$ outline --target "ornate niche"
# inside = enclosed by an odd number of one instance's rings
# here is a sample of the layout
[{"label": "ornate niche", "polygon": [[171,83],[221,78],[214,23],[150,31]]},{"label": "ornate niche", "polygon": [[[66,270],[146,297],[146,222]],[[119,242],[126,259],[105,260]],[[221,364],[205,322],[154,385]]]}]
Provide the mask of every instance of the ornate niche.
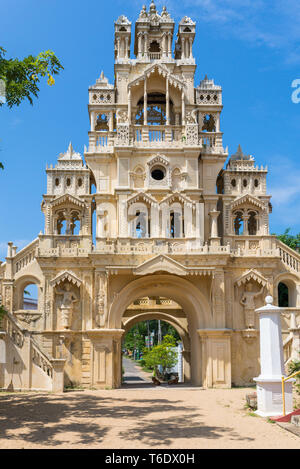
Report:
[{"label": "ornate niche", "polygon": [[245,329],[242,330],[242,337],[250,344],[257,336],[257,332],[256,326],[257,320],[255,311],[259,306],[259,298],[264,293],[265,289],[268,290],[269,286],[267,279],[263,277],[260,273],[253,269],[243,275],[235,281],[236,294],[236,298],[241,306],[242,307],[243,315],[242,321],[244,325]]},{"label": "ornate niche", "polygon": [[65,271],[57,276],[56,278],[51,281],[51,286],[53,287],[55,295],[55,316],[56,330],[60,330],[67,331],[77,329],[81,329],[81,322],[79,306],[80,302],[80,287],[82,282],[71,272]]}]

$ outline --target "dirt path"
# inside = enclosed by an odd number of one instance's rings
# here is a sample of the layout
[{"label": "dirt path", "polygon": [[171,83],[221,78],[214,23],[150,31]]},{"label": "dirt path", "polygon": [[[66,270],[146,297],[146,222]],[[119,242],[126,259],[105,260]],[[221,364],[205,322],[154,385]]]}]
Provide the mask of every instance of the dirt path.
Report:
[{"label": "dirt path", "polygon": [[116,449],[149,448],[176,448],[180,449],[205,448],[300,448],[300,439],[274,424],[269,423],[262,418],[250,416],[244,408],[246,394],[249,390],[243,389],[219,390],[215,389],[152,387],[151,388],[72,392],[61,395],[38,393],[5,395],[0,393],[0,448],[111,448]]}]

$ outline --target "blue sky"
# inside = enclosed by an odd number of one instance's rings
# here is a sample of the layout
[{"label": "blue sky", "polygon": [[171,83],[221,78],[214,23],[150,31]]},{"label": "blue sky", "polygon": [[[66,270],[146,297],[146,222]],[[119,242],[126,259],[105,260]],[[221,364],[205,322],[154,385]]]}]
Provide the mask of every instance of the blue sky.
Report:
[{"label": "blue sky", "polygon": [[[89,121],[87,107],[89,86],[95,83],[101,71],[113,82],[113,43],[114,21],[123,13],[134,23],[142,7],[143,0],[105,2],[97,0],[1,0],[1,34],[0,45],[7,50],[7,57],[22,57],[52,48],[60,59],[65,69],[57,79],[54,87],[42,86],[39,98],[32,107],[26,103],[12,110],[2,107],[0,111],[0,159],[5,165],[5,171],[0,173],[0,259],[5,258],[7,241],[14,241],[20,249],[37,236],[44,226],[40,205],[46,189],[45,164],[55,163],[58,155],[66,150],[71,140],[76,151],[82,152],[88,140]],[[300,126],[300,105],[291,101],[293,79],[300,79],[300,4],[295,0],[182,0],[156,1],[158,9],[165,4],[176,22],[186,15],[197,21],[197,34],[193,51],[198,64],[195,85],[206,75],[223,87],[224,110],[222,114],[221,127],[224,132],[224,145],[229,147],[229,152],[233,154],[240,142],[246,154],[252,154],[259,165],[269,166],[268,193],[272,194],[273,213],[271,217],[271,232],[281,232],[288,226],[294,234],[300,231],[299,203],[300,187],[300,171],[298,162]]]}]

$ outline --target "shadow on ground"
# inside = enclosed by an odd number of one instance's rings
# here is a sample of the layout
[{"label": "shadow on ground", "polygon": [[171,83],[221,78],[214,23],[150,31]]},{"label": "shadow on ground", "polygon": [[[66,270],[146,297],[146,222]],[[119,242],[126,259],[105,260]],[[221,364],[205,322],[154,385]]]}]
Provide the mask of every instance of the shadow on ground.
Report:
[{"label": "shadow on ground", "polygon": [[[11,440],[17,440],[22,443],[32,443],[55,447],[65,444],[72,445],[100,445],[110,430],[118,428],[118,420],[129,420],[128,429],[119,431],[118,437],[125,441],[136,440],[146,445],[161,444],[169,445],[177,439],[204,438],[221,438],[225,431],[234,440],[251,440],[247,438],[242,438],[230,428],[209,426],[201,421],[201,416],[198,409],[193,407],[187,407],[183,401],[163,399],[150,399],[116,398],[104,396],[100,394],[87,394],[83,393],[74,393],[61,395],[31,394],[0,396],[0,439]],[[168,418],[168,412],[173,413]]]}]

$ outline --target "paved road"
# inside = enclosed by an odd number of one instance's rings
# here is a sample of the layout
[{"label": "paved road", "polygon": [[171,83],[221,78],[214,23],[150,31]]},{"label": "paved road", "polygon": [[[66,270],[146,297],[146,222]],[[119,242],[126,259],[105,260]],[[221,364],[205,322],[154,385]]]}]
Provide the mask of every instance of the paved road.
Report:
[{"label": "paved road", "polygon": [[143,372],[139,366],[135,365],[133,361],[125,357],[123,357],[123,367],[125,372],[124,375],[124,384],[137,384],[150,383],[150,374],[147,378],[147,374]]}]

